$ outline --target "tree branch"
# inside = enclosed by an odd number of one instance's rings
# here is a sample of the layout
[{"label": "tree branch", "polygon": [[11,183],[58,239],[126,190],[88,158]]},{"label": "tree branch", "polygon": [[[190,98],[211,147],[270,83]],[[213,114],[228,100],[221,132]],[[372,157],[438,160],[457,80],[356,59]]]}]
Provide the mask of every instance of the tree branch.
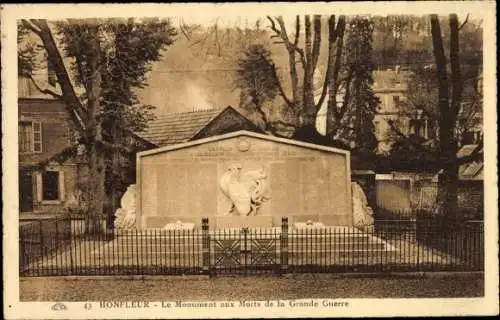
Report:
[{"label": "tree branch", "polygon": [[63,149],[58,152],[50,157],[38,162],[35,164],[25,165],[21,165],[20,169],[30,171],[37,171],[42,169],[47,166],[50,162],[56,162],[60,164],[64,163],[64,162],[72,157],[77,154],[77,146],[71,146]]},{"label": "tree branch", "polygon": [[[274,20],[270,16],[266,16],[268,20],[269,20],[271,24],[270,28],[275,32],[277,36],[281,37],[281,31],[276,28],[276,24]],[[298,20],[298,15],[297,18]],[[300,27],[300,24],[299,25]]]},{"label": "tree branch", "polygon": [[305,61],[308,65],[311,63],[312,59],[312,52],[311,33],[311,22],[310,17],[309,15],[305,15]]},{"label": "tree branch", "polygon": [[331,15],[329,19],[328,24],[329,28],[328,59],[326,72],[322,90],[319,101],[316,105],[317,110],[321,107],[325,100],[331,76],[333,61],[329,61],[334,57],[333,51],[334,53],[334,43],[336,38],[335,21],[335,15]]},{"label": "tree branch", "polygon": [[458,31],[459,31],[465,26],[468,21],[469,17],[469,12],[466,16],[466,18],[462,24],[458,27]]},{"label": "tree branch", "polygon": [[183,19],[181,19],[181,21],[179,23],[179,29],[180,29],[182,33],[189,42],[191,39],[190,34],[189,36],[188,31]]},{"label": "tree branch", "polygon": [[458,18],[456,14],[451,14],[449,18],[450,30],[450,53],[451,75],[452,84],[451,105],[451,117],[450,121],[454,121],[456,118],[460,108],[460,102],[463,90],[463,86],[461,77],[459,47],[459,37]]},{"label": "tree branch", "polygon": [[85,129],[85,116],[84,111],[85,109],[82,105],[76,94],[63,60],[48,24],[45,20],[32,21],[40,29],[40,33],[37,34],[42,41],[48,58],[56,73],[59,85],[60,85],[62,93],[62,98],[68,111],[69,111],[70,116],[75,123],[80,133],[84,133]]},{"label": "tree branch", "polygon": [[[283,40],[289,56],[289,62],[291,83],[292,89],[293,101],[287,98],[282,87],[276,72],[276,68],[272,65],[273,73],[274,77],[278,84],[278,88],[282,97],[290,108],[295,109],[296,104],[299,100],[298,82],[298,78],[295,57],[296,50],[296,46],[290,43],[282,17],[276,17],[276,21],[280,24],[280,29],[278,29],[275,22],[270,16],[266,17],[271,21],[271,28],[275,33],[278,36]],[[303,56],[301,62],[305,63]]]},{"label": "tree branch", "polygon": [[321,39],[321,16],[319,15],[314,15],[313,21],[314,31],[313,43],[312,52],[312,69],[315,70],[317,66],[320,51]]},{"label": "tree branch", "polygon": [[334,33],[335,34],[336,42],[335,62],[333,66],[332,75],[332,80],[334,80],[334,83],[337,82],[338,74],[340,70],[341,64],[341,60],[343,45],[343,36],[345,28],[345,18],[344,16],[340,16]]},{"label": "tree branch", "polygon": [[306,63],[305,55],[304,51],[298,47],[299,31],[300,33],[300,21],[296,24],[296,28],[299,28],[296,32],[295,37],[294,43],[291,42],[289,38],[287,33],[285,24],[282,17],[276,17],[276,21],[279,23],[280,29],[277,28],[274,20],[268,15],[267,18],[271,23],[271,28],[276,34],[276,36],[280,37],[283,41],[288,51],[294,51],[298,53],[300,58],[301,63],[304,67]]},{"label": "tree branch", "polygon": [[25,19],[21,19],[22,22],[25,27],[37,35],[40,36],[42,31],[41,31],[40,27],[35,23],[38,22],[34,19],[29,19],[31,20]]},{"label": "tree branch", "polygon": [[276,83],[280,94],[284,100],[288,107],[293,108],[294,106],[293,102],[287,97],[282,86],[277,74],[276,68],[274,64],[271,64],[271,68],[273,77]]},{"label": "tree branch", "polygon": [[351,88],[350,81],[351,83],[354,73],[354,69],[352,66],[349,71],[347,76],[345,80],[345,92],[343,101],[340,110],[337,114],[340,120],[341,119],[342,119],[347,111],[350,100],[350,96]]},{"label": "tree branch", "polygon": [[298,14],[296,17],[296,22],[294,44],[296,46],[298,45],[300,34],[301,25],[300,24],[300,17]]}]

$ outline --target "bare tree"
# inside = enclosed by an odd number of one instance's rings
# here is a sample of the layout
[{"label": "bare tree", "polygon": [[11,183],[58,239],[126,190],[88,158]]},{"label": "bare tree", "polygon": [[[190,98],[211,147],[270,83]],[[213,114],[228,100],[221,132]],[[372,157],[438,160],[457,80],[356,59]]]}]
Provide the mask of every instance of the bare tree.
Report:
[{"label": "bare tree", "polygon": [[[328,46],[326,74],[318,102],[314,100],[314,74],[318,65],[322,37],[321,32],[322,24],[320,15],[315,15],[312,20],[308,14],[304,18],[304,47],[300,47],[302,25],[300,16],[296,16],[294,35],[291,39],[282,16],[267,17],[270,23],[270,28],[274,33],[272,37],[279,39],[276,43],[284,44],[288,54],[289,73],[291,88],[291,94],[287,94],[277,72],[277,68],[273,66],[273,76],[278,84],[279,93],[291,114],[295,116],[295,123],[290,124],[300,129],[301,135],[306,136],[314,136],[318,134],[315,127],[316,115],[328,95],[328,101],[327,132],[329,136],[333,136],[338,127],[335,126],[339,123],[337,119],[342,117],[347,107],[347,102],[338,108],[336,98],[341,84],[350,79],[340,79],[341,62],[345,27],[345,16],[340,16],[337,22],[334,14],[328,18]],[[347,90],[344,95],[350,95]]]}]

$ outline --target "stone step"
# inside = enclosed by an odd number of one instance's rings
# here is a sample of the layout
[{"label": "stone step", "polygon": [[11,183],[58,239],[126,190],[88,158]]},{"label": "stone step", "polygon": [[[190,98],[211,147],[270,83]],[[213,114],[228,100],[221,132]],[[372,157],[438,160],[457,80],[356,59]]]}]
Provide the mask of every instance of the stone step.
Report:
[{"label": "stone step", "polygon": [[[300,249],[290,248],[288,251],[289,256],[309,256],[313,257],[324,256],[336,256],[340,254],[348,255],[359,254],[380,254],[380,252],[386,252],[395,251],[383,246],[372,246],[370,247],[358,248],[354,247],[338,248],[332,248],[332,250],[326,249]],[[201,257],[202,255],[201,251],[194,252],[192,251],[184,251],[176,250],[174,251],[151,251],[143,252],[139,251],[131,252],[121,252],[113,254],[98,254],[96,253],[92,256],[87,256],[87,259],[104,259],[107,257],[113,257],[122,259],[135,258],[139,257],[141,259],[159,259],[162,257],[177,257],[184,258]],[[219,255],[223,250],[218,251],[213,249],[210,252],[211,255]],[[260,253],[256,251],[250,251],[249,255],[257,255]],[[277,249],[275,254],[280,255],[280,250]],[[238,254],[236,250],[235,254]]]},{"label": "stone step", "polygon": [[[379,240],[378,238],[367,234],[356,234],[334,235],[300,235],[288,235],[288,242],[301,242],[305,241],[310,242],[338,243],[351,242],[368,242],[372,240]],[[168,244],[179,244],[184,243],[189,244],[198,243],[202,243],[202,237],[195,238],[189,237],[177,237],[137,238],[128,238],[118,238],[112,241],[121,245],[134,244],[150,245],[167,243]],[[211,235],[210,240],[222,241],[223,240],[239,240],[244,241],[245,237],[239,235],[235,236],[231,235]],[[249,235],[245,238],[249,241],[252,240],[273,240],[280,241],[281,237],[273,235]]]},{"label": "stone step", "polygon": [[[351,249],[367,250],[383,248],[387,247],[387,243],[371,241],[369,242],[331,242],[333,243],[315,242],[304,243],[296,242],[288,243],[289,250],[322,250],[327,251],[332,250],[336,251],[348,249],[353,250]],[[172,245],[167,244],[154,246],[145,245],[136,245],[132,244],[127,246],[114,247],[110,246],[100,250],[107,253],[120,252],[137,252],[166,251],[164,252],[173,251],[179,251],[194,252],[203,250],[201,244],[192,245],[194,244],[184,245],[180,244]],[[249,242],[246,247],[250,249],[256,247]],[[234,247],[243,248],[245,247],[243,243],[240,243]],[[273,244],[274,247],[280,248],[280,242]],[[212,243],[211,248],[213,249],[219,247]],[[77,248],[75,251],[79,251]]]}]

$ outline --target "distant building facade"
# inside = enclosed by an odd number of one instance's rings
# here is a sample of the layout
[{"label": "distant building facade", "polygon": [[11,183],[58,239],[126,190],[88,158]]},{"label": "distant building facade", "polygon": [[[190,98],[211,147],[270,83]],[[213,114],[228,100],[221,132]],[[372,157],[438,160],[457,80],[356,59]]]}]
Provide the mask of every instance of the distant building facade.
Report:
[{"label": "distant building facade", "polygon": [[[411,113],[407,111],[402,107],[407,100],[408,83],[411,75],[411,71],[401,70],[397,65],[395,69],[381,70],[377,70],[373,71],[373,90],[375,94],[380,100],[380,104],[373,121],[375,130],[375,135],[378,141],[378,153],[389,153],[393,144],[397,139],[397,135],[390,124],[391,120],[397,128],[402,134],[407,135],[418,132],[423,138],[428,138],[430,134],[429,126],[426,120],[422,118],[422,112]],[[421,126],[418,125],[422,122]]]},{"label": "distant building facade", "polygon": [[[389,153],[400,133],[407,137],[418,136],[429,144],[435,144],[438,133],[438,125],[435,119],[431,119],[422,109],[408,108],[408,87],[410,78],[412,74],[410,70],[402,70],[398,65],[393,69],[373,71],[373,89],[376,95],[380,100],[380,104],[374,119],[375,134],[378,141],[378,153]],[[482,139],[482,92],[483,88],[482,81],[482,73],[479,76],[464,82],[464,88],[463,101],[457,118],[456,131],[458,147],[469,144],[478,144]],[[390,124],[392,120],[399,133],[394,130]]]},{"label": "distant building facade", "polygon": [[472,144],[480,144],[483,138],[483,118],[482,114],[483,94],[483,76],[481,72],[477,77],[464,81],[464,86],[465,96],[461,104],[458,116],[457,136],[459,137],[458,142],[459,147],[462,146]]}]

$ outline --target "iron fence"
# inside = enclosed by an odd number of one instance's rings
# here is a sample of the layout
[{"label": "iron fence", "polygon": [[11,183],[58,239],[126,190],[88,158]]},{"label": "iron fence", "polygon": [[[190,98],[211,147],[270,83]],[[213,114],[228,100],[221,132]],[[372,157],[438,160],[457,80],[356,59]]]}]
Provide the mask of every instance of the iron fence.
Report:
[{"label": "iron fence", "polygon": [[208,220],[204,217],[201,230],[175,230],[155,229],[122,231],[116,230],[109,234],[102,234],[89,237],[71,232],[70,224],[59,221],[50,228],[41,224],[36,227],[24,227],[20,229],[20,276],[80,275],[154,275],[158,274],[179,275],[207,274],[215,276],[239,274],[309,272],[375,272],[398,271],[482,271],[484,267],[484,235],[482,223],[465,224],[461,227],[443,229],[435,226],[429,221],[427,226],[407,223],[377,224],[367,228],[336,227],[313,228],[309,226],[297,228],[288,224],[288,218],[283,218],[281,227],[258,229],[241,228],[222,230],[210,228]]},{"label": "iron fence", "polygon": [[22,223],[19,228],[19,247],[20,251],[19,258],[19,265],[21,270],[27,270],[30,266],[30,262],[42,260],[45,258],[62,250],[70,244],[72,235],[71,224],[71,220],[64,217],[56,217],[58,218],[36,220]]}]

